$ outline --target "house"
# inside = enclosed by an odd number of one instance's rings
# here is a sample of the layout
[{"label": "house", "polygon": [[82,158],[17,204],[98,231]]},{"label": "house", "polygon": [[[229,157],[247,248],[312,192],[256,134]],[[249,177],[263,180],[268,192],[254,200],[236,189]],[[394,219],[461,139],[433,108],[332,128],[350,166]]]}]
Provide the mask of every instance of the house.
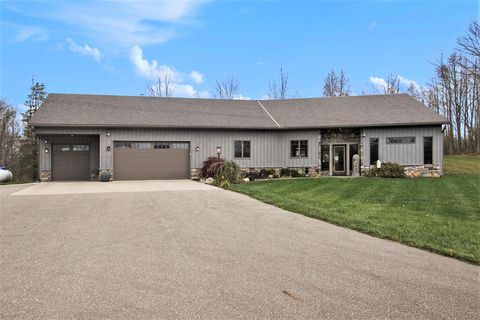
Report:
[{"label": "house", "polygon": [[360,155],[361,170],[365,170],[378,161],[399,163],[412,175],[443,175],[443,143],[442,126],[448,120],[406,94],[275,100],[232,100],[65,94],[50,94],[30,122],[35,128],[39,143],[39,175],[42,181],[77,180],[97,180],[100,173],[111,173],[114,180],[149,179],[177,179],[197,177],[203,161],[210,156],[218,156],[236,161],[243,170],[250,171],[265,168],[299,168],[318,175],[352,175],[352,157],[356,154]]}]

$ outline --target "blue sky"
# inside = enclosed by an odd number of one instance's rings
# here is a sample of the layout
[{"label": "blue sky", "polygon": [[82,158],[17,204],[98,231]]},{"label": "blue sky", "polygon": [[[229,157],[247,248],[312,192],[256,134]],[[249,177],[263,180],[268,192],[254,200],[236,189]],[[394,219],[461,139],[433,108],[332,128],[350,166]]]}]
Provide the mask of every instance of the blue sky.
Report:
[{"label": "blue sky", "polygon": [[449,54],[455,46],[457,38],[464,33],[470,21],[479,17],[479,1],[386,1],[121,1],[1,1],[1,96],[15,105],[21,105],[27,95],[33,73],[36,80],[46,83],[47,92],[135,95],[145,94],[147,84],[154,82],[155,77],[168,71],[174,83],[174,95],[207,97],[214,89],[216,80],[232,77],[239,79],[242,98],[259,99],[267,93],[269,81],[278,75],[280,66],[288,72],[291,85],[303,98],[321,96],[323,79],[329,70],[342,68],[350,79],[353,93],[373,92],[381,80],[391,74],[399,74],[406,84],[413,82],[423,85],[432,77],[433,63],[443,53]]}]

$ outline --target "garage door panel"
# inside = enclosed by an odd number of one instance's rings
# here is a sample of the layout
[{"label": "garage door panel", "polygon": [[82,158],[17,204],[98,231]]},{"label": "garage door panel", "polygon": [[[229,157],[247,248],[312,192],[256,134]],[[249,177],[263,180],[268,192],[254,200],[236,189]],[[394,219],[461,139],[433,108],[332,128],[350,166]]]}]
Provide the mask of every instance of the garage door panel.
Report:
[{"label": "garage door panel", "polygon": [[117,180],[138,180],[161,179],[183,179],[190,178],[190,157],[188,143],[152,142],[143,143],[141,142],[116,142],[114,154],[114,178]]},{"label": "garage door panel", "polygon": [[[73,145],[65,144],[53,146],[52,161],[52,180],[57,181],[90,180],[90,151],[73,151]],[[87,146],[86,149],[90,149]]]}]

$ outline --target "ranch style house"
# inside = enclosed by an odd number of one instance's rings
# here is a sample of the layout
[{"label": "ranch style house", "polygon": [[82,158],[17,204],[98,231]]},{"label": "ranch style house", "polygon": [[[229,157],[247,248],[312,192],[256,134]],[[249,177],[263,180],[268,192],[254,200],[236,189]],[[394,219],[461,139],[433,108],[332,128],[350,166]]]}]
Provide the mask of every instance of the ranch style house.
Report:
[{"label": "ranch style house", "polygon": [[96,180],[106,174],[115,180],[178,179],[197,178],[203,162],[211,155],[235,161],[244,171],[251,172],[266,168],[296,168],[310,175],[353,175],[353,156],[358,153],[360,160],[358,171],[363,172],[379,161],[397,163],[403,166],[408,176],[441,176],[443,172],[443,125],[449,123],[446,119],[408,95],[401,94],[277,100],[235,100],[72,94],[49,94],[42,106],[34,115],[30,123],[35,129],[39,144],[39,176],[41,181]]}]

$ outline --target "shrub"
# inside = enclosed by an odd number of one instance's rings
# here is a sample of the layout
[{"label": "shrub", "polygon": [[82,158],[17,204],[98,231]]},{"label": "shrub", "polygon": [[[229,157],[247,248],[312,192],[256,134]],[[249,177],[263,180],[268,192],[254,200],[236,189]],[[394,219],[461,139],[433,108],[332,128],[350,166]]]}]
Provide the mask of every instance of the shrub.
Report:
[{"label": "shrub", "polygon": [[226,161],[220,164],[218,169],[216,173],[216,179],[220,181],[221,183],[223,182],[236,183],[240,181],[240,169],[239,165],[235,163],[236,162],[229,160],[231,161]]},{"label": "shrub", "polygon": [[406,176],[403,167],[396,163],[383,163],[380,169],[375,167],[370,169],[366,172],[365,176],[370,177],[391,178],[403,178]]},{"label": "shrub", "polygon": [[212,157],[208,157],[206,161],[203,162],[201,171],[201,175],[203,178],[214,177],[215,175],[216,174],[210,175],[208,171],[209,171],[210,167],[213,163],[224,162],[225,160],[221,158],[210,156]]},{"label": "shrub", "polygon": [[280,172],[280,176],[282,177],[286,177],[290,176],[290,169],[288,168],[281,168]]},{"label": "shrub", "polygon": [[262,168],[259,173],[260,178],[265,179],[269,177],[270,175],[275,176],[276,174],[276,170],[273,168]]},{"label": "shrub", "polygon": [[299,171],[299,170],[292,168],[282,168],[280,171],[280,176],[285,177],[300,177],[305,175],[304,173]]},{"label": "shrub", "polygon": [[290,176],[293,177],[300,177],[305,175],[303,174],[298,170],[296,169],[291,169],[290,172]]},{"label": "shrub", "polygon": [[220,168],[224,163],[225,162],[215,162],[211,164],[207,171],[207,176],[215,178],[217,175],[217,173]]}]

